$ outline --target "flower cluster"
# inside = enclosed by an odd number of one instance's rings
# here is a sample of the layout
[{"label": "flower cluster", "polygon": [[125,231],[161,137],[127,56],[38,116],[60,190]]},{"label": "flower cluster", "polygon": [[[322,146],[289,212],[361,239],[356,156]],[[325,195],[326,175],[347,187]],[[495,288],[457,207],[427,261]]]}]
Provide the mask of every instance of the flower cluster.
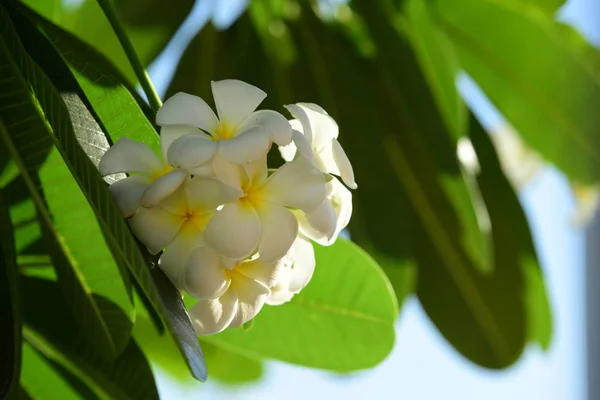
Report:
[{"label": "flower cluster", "polygon": [[[265,304],[275,305],[284,304],[307,285],[315,268],[315,260],[311,240],[323,245],[330,245],[349,221],[352,211],[352,194],[334,175],[339,176],[348,188],[356,188],[352,167],[338,140],[338,125],[323,109],[313,104],[298,104],[285,106],[295,119],[289,121],[276,111],[256,109],[266,96],[262,90],[236,79],[211,82],[217,114],[201,98],[181,92],[168,99],[157,113],[156,122],[160,127],[162,159],[144,144],[122,137],[102,157],[99,168],[103,176],[127,172],[129,176],[111,185],[110,190],[134,233],[153,255],[160,253],[159,265],[176,287],[199,300],[189,311],[197,333],[207,335],[244,324],[255,316]],[[285,162],[278,170],[267,168],[267,155],[273,144],[277,145]]]}]

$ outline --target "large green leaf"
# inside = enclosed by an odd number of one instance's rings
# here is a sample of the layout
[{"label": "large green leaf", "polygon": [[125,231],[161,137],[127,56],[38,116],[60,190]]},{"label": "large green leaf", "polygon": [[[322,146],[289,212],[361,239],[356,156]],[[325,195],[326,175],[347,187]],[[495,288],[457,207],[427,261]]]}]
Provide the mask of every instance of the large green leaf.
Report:
[{"label": "large green leaf", "polygon": [[[119,41],[98,5],[96,0],[85,0],[79,5],[62,1],[38,0],[21,0],[27,5],[46,18],[75,35],[99,51],[111,60],[114,65],[124,74],[130,83],[138,82],[125,53],[122,48]],[[148,65],[163,49],[186,17],[194,4],[194,0],[179,0],[171,2],[165,8],[165,3],[160,0],[121,0],[113,2],[118,15],[122,21],[138,55],[144,64]]]},{"label": "large green leaf", "polygon": [[248,332],[241,327],[204,338],[207,342],[231,351],[253,358],[270,358],[310,367],[341,371],[349,371],[371,367],[382,361],[391,351],[394,341],[394,323],[398,310],[390,283],[373,259],[353,243],[338,239],[334,245],[327,247],[316,246],[315,253],[317,264],[312,280],[302,292],[294,297],[291,302],[275,307],[266,306],[254,320],[253,327]]},{"label": "large green leaf", "polygon": [[475,118],[471,116],[469,133],[481,166],[481,173],[478,177],[478,182],[487,205],[493,225],[494,242],[496,258],[496,265],[505,266],[511,265],[515,266],[520,265],[522,269],[523,281],[523,287],[522,291],[525,302],[528,319],[527,327],[530,340],[537,341],[545,350],[549,347],[552,335],[552,317],[542,272],[538,264],[536,253],[526,218],[514,189],[503,172],[497,155],[489,136]]},{"label": "large green leaf", "polygon": [[[84,383],[100,399],[158,399],[158,395],[149,363],[135,341],[131,340],[121,355],[111,362],[97,356],[87,344],[71,314],[63,311],[67,306],[60,295],[58,286],[50,280],[28,277],[23,277],[20,282],[22,288],[21,297],[25,327],[24,337],[35,349],[54,364],[57,364],[68,373]],[[44,299],[42,306],[40,299]]]},{"label": "large green leaf", "polygon": [[[36,95],[52,130],[51,138],[91,206],[113,254],[119,265],[124,264],[130,270],[148,301],[158,313],[165,324],[170,334],[174,336],[179,349],[189,365],[193,375],[201,380],[207,378],[202,354],[184,307],[180,302],[173,301],[172,285],[165,285],[164,280],[159,280],[155,283],[147,257],[141,250],[128,228],[99,173],[82,147],[94,150],[95,144],[106,140],[99,126],[71,125],[69,111],[60,95],[40,68],[28,56],[34,56],[36,61],[57,78],[68,102],[74,101],[76,113],[86,112],[82,99],[86,99],[68,69],[46,38],[17,13],[13,13],[13,17],[22,33],[29,55],[21,48],[10,23],[3,23],[13,39],[13,50],[20,56],[15,58],[23,64],[24,75]],[[77,114],[77,121],[86,124],[94,121],[88,114],[83,115]],[[41,137],[37,140],[48,140]]]},{"label": "large green leaf", "polygon": [[448,1],[437,1],[439,22],[454,44],[463,67],[484,91],[494,104],[520,133],[526,142],[573,179],[585,183],[597,181],[600,177],[600,136],[596,133],[600,122],[597,106],[600,102],[600,75],[597,69],[598,52],[590,47],[581,37],[577,37],[551,18],[534,7],[523,4],[493,0],[466,0]]},{"label": "large green leaf", "polygon": [[[4,144],[19,167],[22,178],[34,201],[43,226],[65,296],[72,300],[67,303],[77,316],[90,344],[107,357],[115,357],[125,348],[130,336],[134,314],[128,272],[117,268],[90,207],[60,156],[52,144],[51,133],[36,99],[29,90],[28,82],[20,75],[14,53],[9,51],[6,41],[11,39],[7,31],[3,28],[0,49],[2,55],[4,76],[10,77],[2,83],[2,92],[9,94],[2,99],[4,107],[1,113],[0,133]],[[95,243],[91,249],[89,243]]]},{"label": "large green leaf", "polygon": [[16,255],[16,250],[14,245],[13,228],[8,207],[4,199],[0,193],[0,236],[1,240],[0,247],[0,361],[0,398],[11,398],[18,391],[21,366],[21,325],[20,308],[18,300],[18,291]]},{"label": "large green leaf", "polygon": [[82,398],[93,400],[98,398],[84,383],[67,372],[61,369],[54,363],[46,358],[31,346],[28,342],[23,343],[23,369],[21,379],[22,392],[18,399],[45,400],[57,399],[66,400],[78,400]]}]

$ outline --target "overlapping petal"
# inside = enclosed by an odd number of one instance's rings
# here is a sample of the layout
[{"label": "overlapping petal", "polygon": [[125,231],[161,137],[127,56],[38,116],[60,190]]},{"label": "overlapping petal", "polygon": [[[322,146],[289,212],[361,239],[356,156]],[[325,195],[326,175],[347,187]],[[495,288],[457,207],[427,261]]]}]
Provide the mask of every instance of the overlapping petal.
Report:
[{"label": "overlapping petal", "polygon": [[237,311],[238,301],[236,293],[231,290],[227,290],[223,295],[215,299],[206,301],[200,301],[189,309],[190,318],[194,327],[196,334],[200,336],[208,335],[220,332],[228,327],[231,323]]},{"label": "overlapping petal", "polygon": [[205,131],[210,132],[217,126],[219,122],[216,115],[207,103],[200,97],[181,92],[179,92],[168,99],[157,112],[156,118],[156,122],[158,126],[175,125],[186,125],[199,128]]},{"label": "overlapping petal", "polygon": [[192,252],[188,260],[183,281],[185,289],[189,294],[198,299],[203,300],[211,300],[223,295],[229,287],[231,283],[230,273],[221,261],[220,257],[209,247],[199,247]]},{"label": "overlapping petal", "polygon": [[155,172],[161,170],[165,167],[158,157],[149,147],[142,143],[123,137],[107,150],[101,159],[98,167],[101,174],[103,176],[119,173],[137,173],[151,175]]},{"label": "overlapping petal", "polygon": [[239,80],[229,79],[218,81],[212,81],[211,86],[214,99],[218,114],[221,121],[232,127],[236,127],[240,122],[254,111],[267,96],[265,92],[254,86]]},{"label": "overlapping petal", "polygon": [[247,205],[240,201],[236,201],[227,204],[213,216],[206,229],[205,234],[205,241],[220,254],[227,258],[236,259],[245,259],[254,253],[257,249],[261,231],[260,221],[258,215],[253,207]]},{"label": "overlapping petal", "polygon": [[162,254],[158,263],[159,266],[177,288],[184,289],[184,275],[189,258],[193,250],[204,244],[203,236],[203,232],[194,228],[194,226],[184,224]]},{"label": "overlapping petal", "polygon": [[173,141],[167,152],[167,158],[169,163],[180,168],[187,169],[198,167],[212,159],[216,153],[218,149],[219,142],[211,139],[208,135],[202,134],[190,134],[181,137]]},{"label": "overlapping petal", "polygon": [[141,207],[133,217],[128,220],[131,228],[136,237],[146,246],[151,254],[156,254],[162,250],[174,237],[180,229],[183,223],[182,219],[178,216],[170,213],[159,207],[146,208]]},{"label": "overlapping petal", "polygon": [[111,194],[125,218],[129,218],[133,216],[140,206],[142,196],[150,184],[149,178],[142,176],[131,176],[118,181],[109,186]]},{"label": "overlapping petal", "polygon": [[247,322],[256,316],[263,306],[271,292],[270,292],[269,288],[262,284],[241,274],[238,274],[233,280],[229,291],[235,292],[237,299],[237,308],[234,317],[229,326],[230,328],[234,328]]},{"label": "overlapping petal", "polygon": [[141,205],[144,207],[152,207],[156,205],[161,201],[175,192],[190,175],[184,170],[173,170],[154,181],[143,194],[141,201]]},{"label": "overlapping petal", "polygon": [[277,144],[282,146],[290,143],[292,139],[292,127],[285,117],[279,113],[272,110],[260,110],[249,115],[246,119],[242,121],[240,128],[255,127],[259,127],[266,132],[272,141]]},{"label": "overlapping petal", "polygon": [[285,255],[296,238],[298,231],[298,221],[292,212],[279,204],[266,202],[256,209],[260,218],[261,230],[261,234],[258,249],[261,260],[267,263],[271,263]]}]

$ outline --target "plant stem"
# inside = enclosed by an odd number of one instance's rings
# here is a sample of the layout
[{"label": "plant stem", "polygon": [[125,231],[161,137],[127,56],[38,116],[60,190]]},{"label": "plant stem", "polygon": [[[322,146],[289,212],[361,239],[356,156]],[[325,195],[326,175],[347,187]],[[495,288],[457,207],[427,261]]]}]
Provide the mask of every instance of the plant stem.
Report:
[{"label": "plant stem", "polygon": [[119,40],[138,79],[152,109],[155,112],[163,105],[147,73],[135,51],[131,42],[124,28],[111,4],[111,0],[97,0],[98,3],[112,27]]}]

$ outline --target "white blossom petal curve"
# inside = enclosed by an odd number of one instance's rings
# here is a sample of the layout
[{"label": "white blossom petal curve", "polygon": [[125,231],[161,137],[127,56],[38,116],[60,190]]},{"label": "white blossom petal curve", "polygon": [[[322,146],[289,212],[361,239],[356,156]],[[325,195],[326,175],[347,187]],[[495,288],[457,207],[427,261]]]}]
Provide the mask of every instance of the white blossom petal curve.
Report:
[{"label": "white blossom petal curve", "polygon": [[254,111],[267,96],[265,92],[258,88],[243,81],[231,79],[217,81],[212,81],[211,85],[213,96],[219,117],[220,121],[225,123],[232,128],[237,126],[240,122]]},{"label": "white blossom petal curve", "polygon": [[210,132],[217,126],[219,122],[214,112],[204,100],[197,96],[189,94],[183,92],[179,92],[168,99],[157,112],[156,119],[156,124],[160,126],[171,125],[186,125],[199,128],[205,131]]},{"label": "white blossom petal curve", "polygon": [[162,250],[174,237],[181,228],[183,221],[180,216],[175,215],[168,212],[159,207],[146,208],[140,207],[136,214],[128,220],[130,226],[133,232],[136,236],[148,249],[151,254],[156,254]]},{"label": "white blossom petal curve", "polygon": [[282,257],[288,252],[298,233],[298,222],[294,214],[283,206],[278,204],[265,202],[256,209],[260,218],[261,230],[261,234],[258,249],[260,259],[266,263],[271,263]]},{"label": "white blossom petal curve", "polygon": [[205,233],[205,239],[207,243],[221,255],[228,258],[241,260],[246,258],[253,254],[257,248],[261,232],[260,220],[254,208],[240,201],[236,201],[227,204],[219,211],[214,214],[207,227]]},{"label": "white blossom petal curve", "polygon": [[218,154],[230,162],[241,164],[254,161],[263,157],[268,151],[271,144],[270,139],[266,132],[261,127],[253,126],[245,129],[236,136],[227,140],[219,140]]},{"label": "white blossom petal curve", "polygon": [[141,199],[141,205],[148,208],[156,205],[164,199],[172,194],[182,185],[189,175],[186,170],[174,170],[161,177],[148,186]]},{"label": "white blossom petal curve", "polygon": [[199,247],[190,254],[185,271],[184,278],[184,288],[190,295],[200,300],[210,300],[222,296],[229,288],[231,281],[226,267],[222,264],[218,255],[211,249],[207,247]]},{"label": "white blossom petal curve", "polygon": [[296,294],[303,289],[310,281],[314,272],[316,264],[313,245],[307,240],[301,236],[299,236],[291,247],[291,256],[294,262],[289,282],[289,290]]},{"label": "white blossom petal curve", "polygon": [[119,173],[138,173],[150,175],[156,171],[160,171],[165,167],[156,154],[145,144],[130,139],[126,137],[122,137],[112,146],[105,152],[100,161],[98,167],[101,175],[104,176]]},{"label": "white blossom petal curve", "polygon": [[189,134],[176,139],[171,145],[167,153],[167,158],[170,164],[184,169],[188,169],[197,167],[209,161],[216,153],[218,149],[218,141],[211,140],[207,135]]},{"label": "white blossom petal curve", "polygon": [[316,209],[303,215],[298,216],[299,221],[302,233],[321,244],[326,243],[325,245],[333,238],[336,232],[337,220],[336,212],[329,198],[326,198]]},{"label": "white blossom petal curve", "polygon": [[353,168],[346,154],[341,145],[338,141],[334,139],[332,143],[333,157],[337,166],[339,170],[340,175],[339,175],[347,186],[352,189],[357,189],[357,185],[355,181]]},{"label": "white blossom petal curve", "polygon": [[177,139],[188,134],[195,134],[207,136],[200,129],[192,126],[184,125],[167,125],[160,128],[160,137],[162,153],[164,159],[168,159],[168,150],[173,142]]},{"label": "white blossom petal curve", "polygon": [[271,287],[275,285],[279,278],[280,272],[283,267],[284,260],[280,260],[270,263],[266,263],[260,258],[251,261],[247,261],[239,264],[235,267],[235,271],[241,274],[262,284],[267,287]]},{"label": "white blossom petal curve", "polygon": [[242,190],[238,188],[230,186],[215,178],[196,176],[185,186],[185,188],[189,209],[197,209],[214,210],[219,206],[241,198],[244,194]]},{"label": "white blossom petal curve", "polygon": [[288,120],[284,116],[277,112],[272,110],[260,110],[253,113],[241,122],[239,129],[245,129],[251,127],[259,127],[265,131],[273,142],[279,145],[286,145],[290,143],[292,139],[292,128]]},{"label": "white blossom petal curve", "polygon": [[150,184],[150,180],[144,176],[131,176],[120,180],[110,185],[109,189],[113,198],[117,204],[122,213],[125,218],[129,218],[133,216],[140,206],[142,196]]},{"label": "white blossom petal curve", "polygon": [[190,308],[189,312],[190,318],[194,327],[196,334],[202,336],[217,333],[222,331],[229,326],[237,311],[238,305],[237,294],[232,290],[227,290],[223,295],[215,299],[206,301],[200,301]]},{"label": "white blossom petal curve", "polygon": [[285,164],[271,176],[267,180],[261,189],[259,196],[264,200],[281,204],[285,206],[301,209],[306,212],[312,211],[318,207],[326,197],[327,193],[326,184],[328,178],[302,157],[296,157],[293,161]]},{"label": "white blossom petal curve", "polygon": [[248,278],[241,274],[236,274],[232,281],[232,284],[230,290],[235,291],[237,298],[237,309],[234,317],[229,325],[230,328],[234,328],[243,324],[255,317],[262,308],[266,300],[270,294],[270,289],[258,282]]},{"label": "white blossom petal curve", "polygon": [[203,232],[195,229],[191,226],[184,225],[175,236],[172,241],[168,243],[166,248],[159,259],[158,264],[161,269],[178,289],[184,289],[184,275],[190,254],[196,248],[203,245]]}]

